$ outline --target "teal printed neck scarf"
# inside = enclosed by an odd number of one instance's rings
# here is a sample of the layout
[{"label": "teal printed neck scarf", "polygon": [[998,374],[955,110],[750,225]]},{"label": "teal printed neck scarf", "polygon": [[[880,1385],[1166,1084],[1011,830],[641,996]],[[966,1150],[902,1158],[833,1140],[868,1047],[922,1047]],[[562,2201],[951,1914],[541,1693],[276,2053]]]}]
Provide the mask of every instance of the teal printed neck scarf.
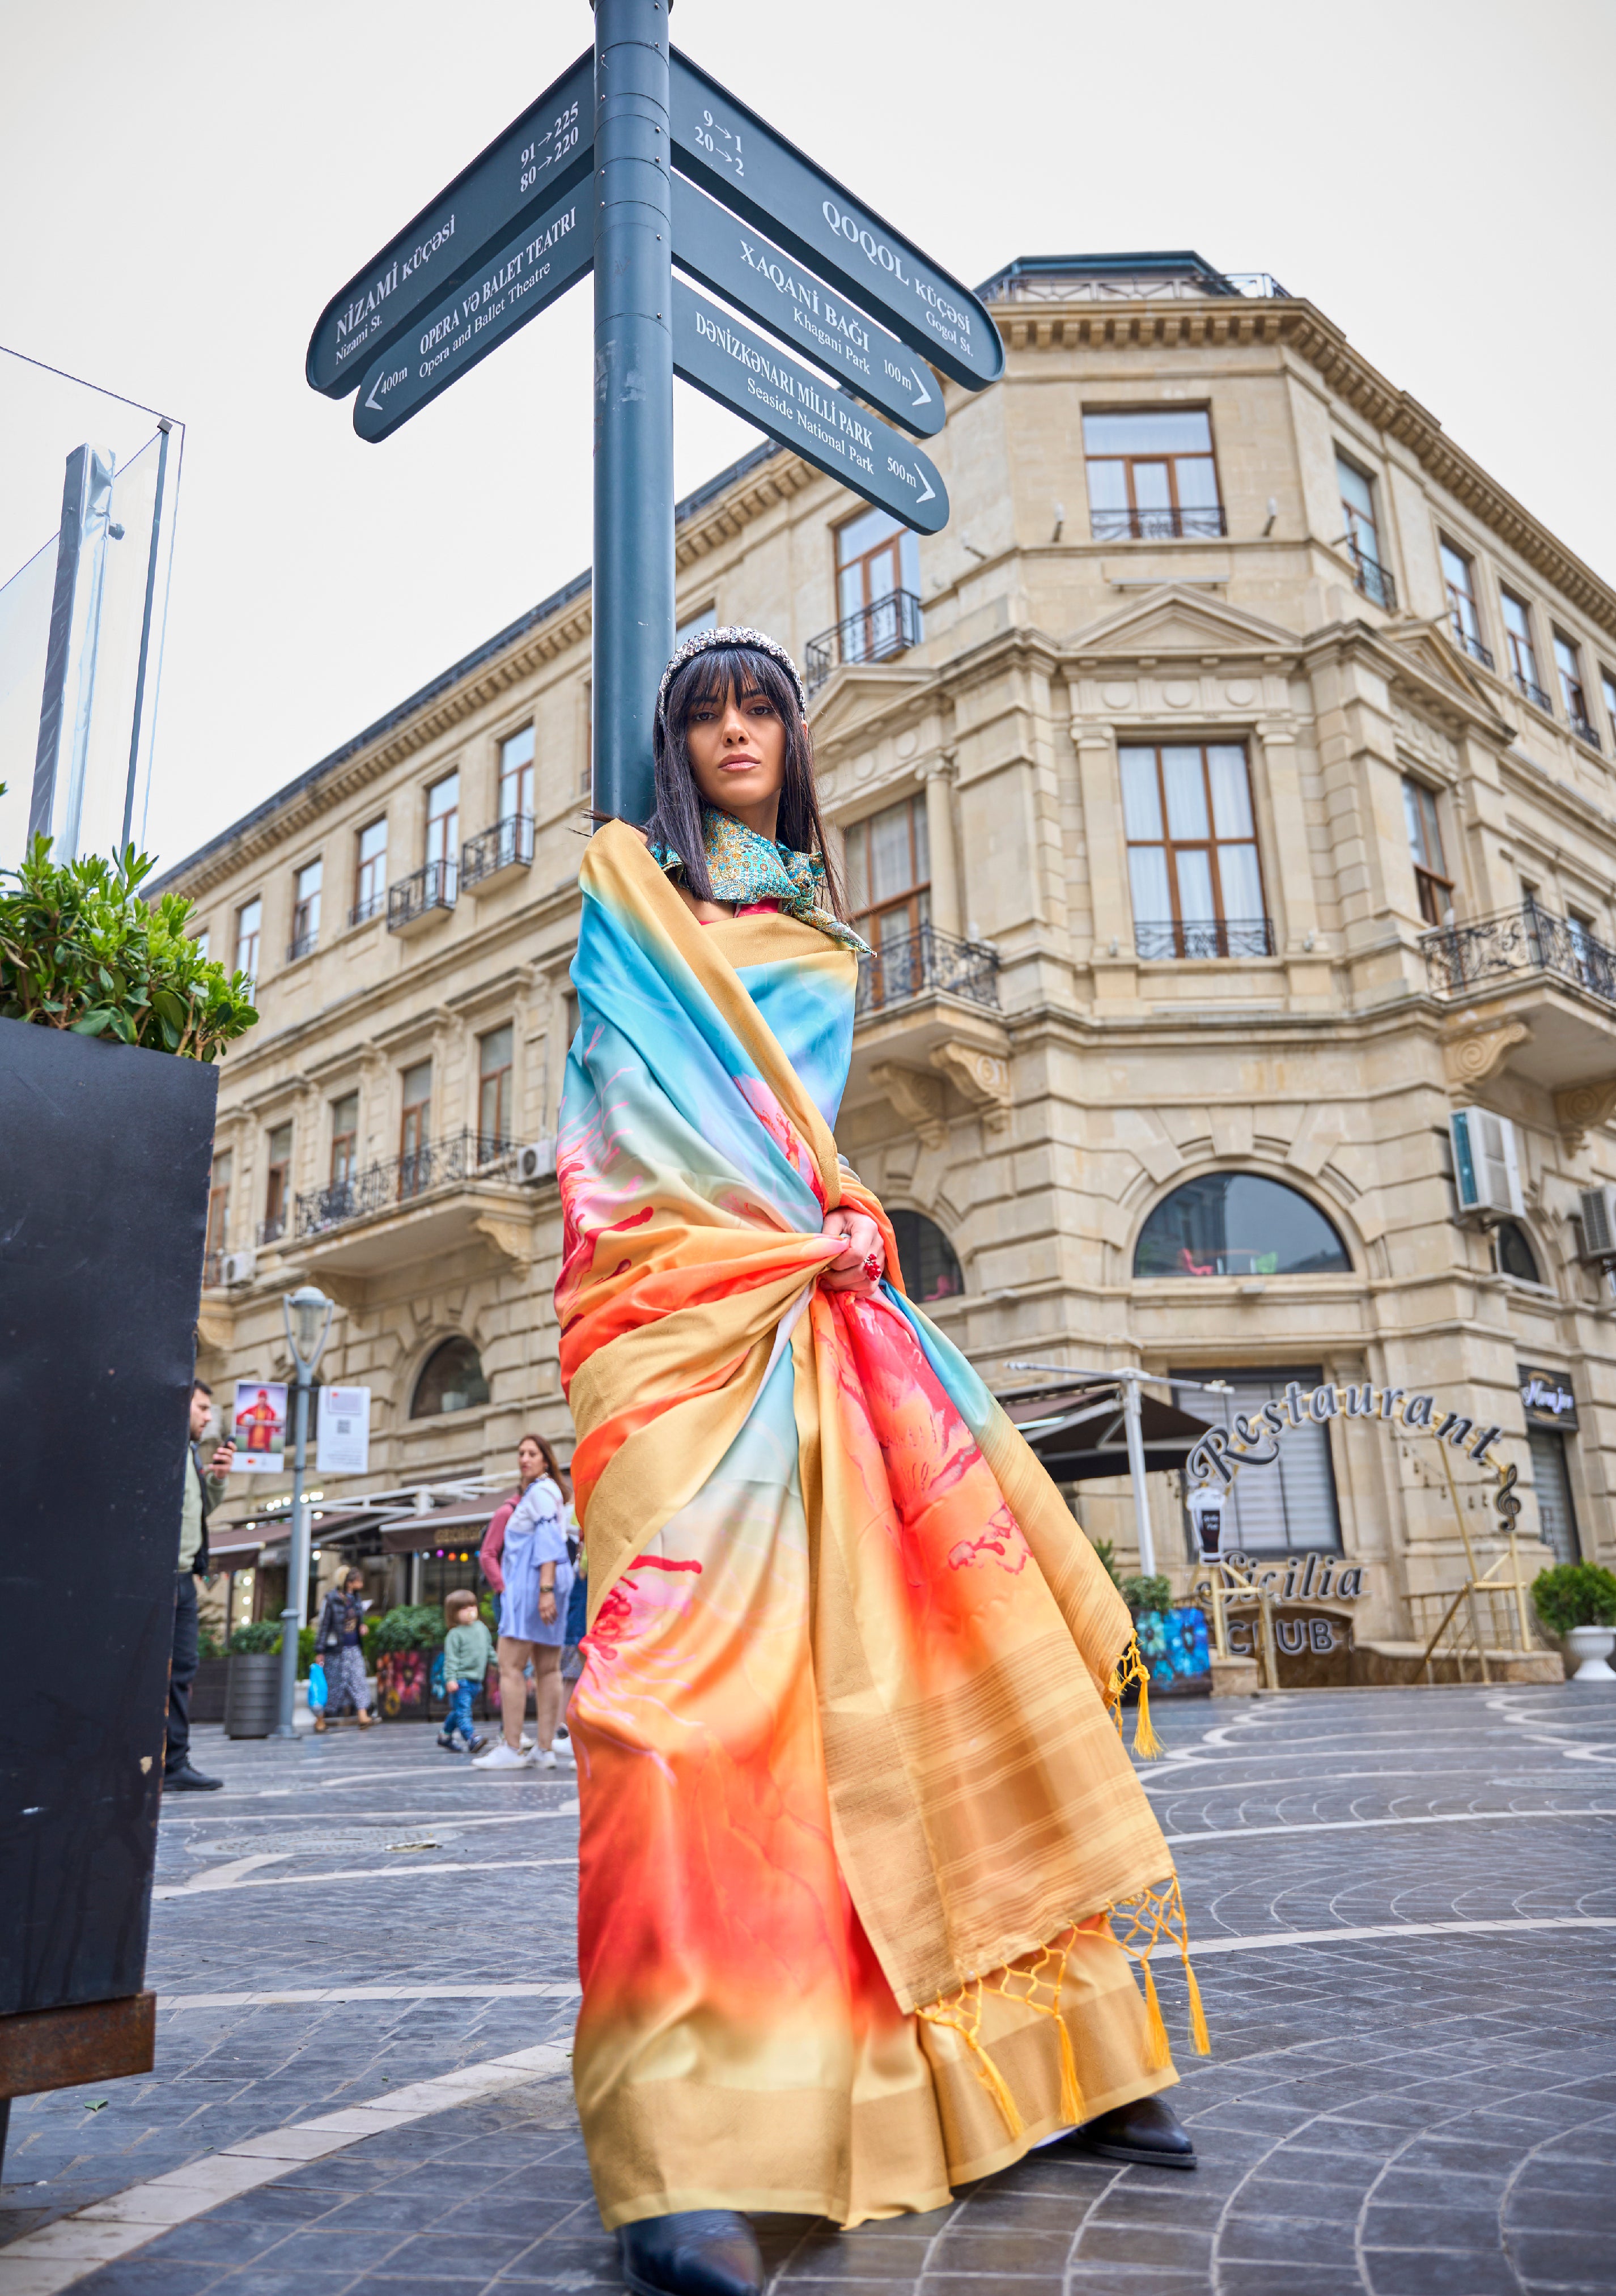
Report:
[{"label": "teal printed neck scarf", "polygon": [[[823,860],[817,853],[810,856],[774,842],[719,809],[703,804],[702,817],[708,869],[715,899],[741,906],[773,899],[784,910],[860,955],[870,954],[869,946],[854,930],[836,918],[829,907]],[[652,857],[665,872],[681,865],[679,855],[660,841],[650,846]]]}]

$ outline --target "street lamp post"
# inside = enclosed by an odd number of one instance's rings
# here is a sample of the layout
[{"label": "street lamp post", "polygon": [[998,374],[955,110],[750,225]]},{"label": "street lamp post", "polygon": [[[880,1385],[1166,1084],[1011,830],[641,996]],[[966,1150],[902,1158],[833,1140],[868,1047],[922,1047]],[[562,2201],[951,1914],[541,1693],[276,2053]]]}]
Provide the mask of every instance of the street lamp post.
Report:
[{"label": "street lamp post", "polygon": [[274,1735],[282,1739],[293,1739],[299,1636],[305,1619],[310,1540],[303,1498],[310,1385],[328,1336],[335,1304],[313,1285],[305,1285],[283,1300],[286,1336],[296,1370],[293,1480],[286,1602],[282,1612],[282,1633],[279,1718]]}]

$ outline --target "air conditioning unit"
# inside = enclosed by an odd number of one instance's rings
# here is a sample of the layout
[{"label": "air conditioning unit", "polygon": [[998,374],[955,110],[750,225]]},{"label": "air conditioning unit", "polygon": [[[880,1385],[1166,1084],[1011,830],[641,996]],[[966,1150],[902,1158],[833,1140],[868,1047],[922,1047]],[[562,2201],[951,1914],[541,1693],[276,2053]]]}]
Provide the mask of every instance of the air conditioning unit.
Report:
[{"label": "air conditioning unit", "polygon": [[557,1168],[554,1139],[542,1139],[518,1148],[515,1158],[515,1177],[523,1185],[537,1185],[554,1178]]},{"label": "air conditioning unit", "polygon": [[256,1271],[256,1252],[252,1248],[224,1253],[221,1261],[221,1281],[226,1285],[244,1284],[252,1281]]},{"label": "air conditioning unit", "polygon": [[1616,1261],[1616,1187],[1607,1185],[1579,1192],[1580,1238],[1579,1258],[1585,1264],[1608,1266]]},{"label": "air conditioning unit", "polygon": [[1455,1180],[1461,1217],[1491,1218],[1522,1213],[1523,1208],[1514,1128],[1510,1120],[1484,1109],[1455,1110],[1450,1116]]}]

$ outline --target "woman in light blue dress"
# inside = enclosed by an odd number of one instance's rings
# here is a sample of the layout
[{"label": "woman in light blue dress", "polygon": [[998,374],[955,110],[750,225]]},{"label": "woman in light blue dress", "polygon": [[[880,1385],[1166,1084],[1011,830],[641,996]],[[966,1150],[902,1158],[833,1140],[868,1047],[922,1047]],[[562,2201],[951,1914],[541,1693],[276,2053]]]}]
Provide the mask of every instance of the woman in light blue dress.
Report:
[{"label": "woman in light blue dress", "polygon": [[[500,1563],[503,1578],[498,1640],[503,1743],[478,1759],[478,1767],[511,1767],[531,1759],[546,1769],[558,1766],[554,1742],[560,1720],[562,1695],[560,1668],[566,1616],[573,1579],[564,1522],[565,1497],[554,1473],[542,1473],[529,1484],[504,1522]],[[535,1681],[537,1753],[524,1757],[521,1746],[526,1668],[531,1661]]]}]

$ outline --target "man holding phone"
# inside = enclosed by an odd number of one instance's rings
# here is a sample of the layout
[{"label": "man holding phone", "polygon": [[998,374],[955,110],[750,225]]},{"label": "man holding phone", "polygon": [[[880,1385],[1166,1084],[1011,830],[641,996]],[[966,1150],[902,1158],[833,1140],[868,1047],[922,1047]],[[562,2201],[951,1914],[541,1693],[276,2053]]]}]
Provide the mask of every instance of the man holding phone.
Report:
[{"label": "man holding phone", "polygon": [[199,1451],[212,1415],[211,1389],[200,1380],[193,1384],[190,1410],[190,1430],[180,1526],[165,1758],[165,1786],[173,1790],[217,1791],[224,1782],[198,1772],[190,1763],[190,1694],[199,1660],[199,1603],[196,1578],[208,1573],[209,1560],[207,1536],[208,1515],[225,1495],[225,1478],[233,1467],[235,1444],[227,1439],[216,1447],[205,1473]]}]

